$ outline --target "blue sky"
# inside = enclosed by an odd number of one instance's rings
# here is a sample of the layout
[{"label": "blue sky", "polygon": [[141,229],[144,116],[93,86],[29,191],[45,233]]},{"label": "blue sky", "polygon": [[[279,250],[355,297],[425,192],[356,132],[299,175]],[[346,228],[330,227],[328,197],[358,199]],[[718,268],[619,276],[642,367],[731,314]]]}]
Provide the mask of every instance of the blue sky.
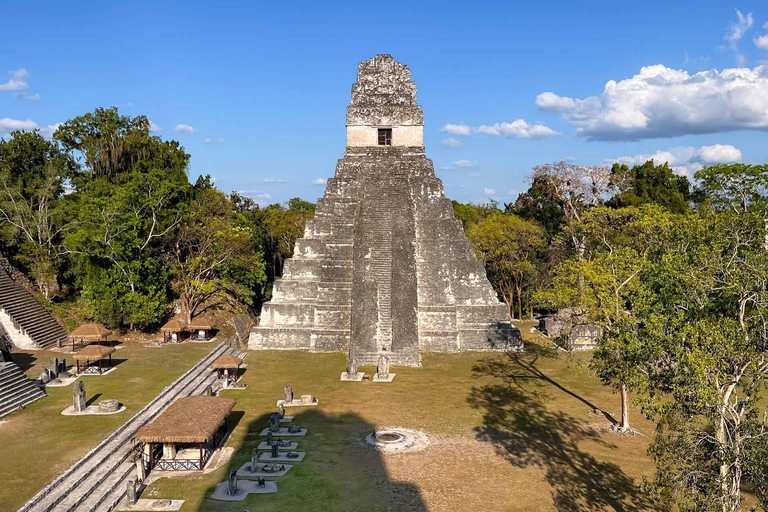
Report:
[{"label": "blue sky", "polygon": [[614,2],[380,2],[338,4],[291,2],[149,2],[140,0],[120,5],[116,2],[14,2],[3,5],[0,66],[0,135],[12,127],[40,127],[44,132],[57,123],[102,106],[118,106],[123,114],[148,116],[164,138],[178,139],[192,156],[190,175],[211,174],[224,191],[240,190],[264,203],[281,202],[296,196],[315,201],[324,190],[312,182],[332,176],[345,144],[345,110],[358,63],[379,53],[389,53],[410,67],[425,114],[425,145],[449,197],[462,201],[513,200],[533,165],[564,159],[588,166],[613,161],[669,160],[678,171],[690,174],[706,162],[768,162],[768,63],[768,5],[763,2],[662,2],[648,1],[631,5]]}]

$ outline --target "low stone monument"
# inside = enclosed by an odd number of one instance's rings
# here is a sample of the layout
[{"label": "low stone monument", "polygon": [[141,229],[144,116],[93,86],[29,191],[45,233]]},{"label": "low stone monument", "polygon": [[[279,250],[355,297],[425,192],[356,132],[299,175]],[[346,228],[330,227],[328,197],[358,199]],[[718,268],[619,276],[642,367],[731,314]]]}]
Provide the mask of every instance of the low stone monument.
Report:
[{"label": "low stone monument", "polygon": [[340,381],[354,381],[358,382],[363,380],[365,374],[358,371],[358,361],[354,358],[349,357],[347,364],[346,371],[341,374]]},{"label": "low stone monument", "polygon": [[50,373],[51,373],[50,377],[51,379],[55,379],[57,378],[60,371],[60,365],[59,360],[56,356],[51,360]]},{"label": "low stone monument", "polygon": [[288,427],[287,432],[291,434],[298,433],[302,431],[301,427],[293,425],[292,425]]},{"label": "low stone monument", "polygon": [[290,404],[293,400],[293,394],[292,387],[290,383],[286,383],[284,387],[284,399],[286,404]]},{"label": "low stone monument", "polygon": [[270,415],[269,426],[270,432],[278,432],[280,427],[279,426],[279,414],[277,413],[271,413]]},{"label": "low stone monument", "polygon": [[258,458],[258,451],[259,450],[255,449],[252,452],[251,461],[249,467],[249,471],[254,472],[256,472],[258,468],[257,462]]},{"label": "low stone monument", "polygon": [[265,488],[266,486],[266,482],[264,477],[258,477],[257,482],[258,487],[261,488]]},{"label": "low stone monument", "polygon": [[271,446],[273,443],[273,434],[271,430],[267,432],[266,441],[269,446]]},{"label": "low stone monument", "polygon": [[73,387],[73,402],[74,410],[78,412],[82,412],[86,410],[87,406],[85,388],[83,381],[77,381]]},{"label": "low stone monument", "polygon": [[294,395],[291,384],[287,383],[284,387],[284,395],[283,399],[277,401],[276,406],[291,407],[313,405],[317,405],[318,401],[317,399],[313,399],[311,395],[302,395],[300,399],[294,399]]},{"label": "low stone monument", "polygon": [[40,380],[42,384],[46,384],[50,382],[51,378],[50,377],[50,371],[47,367],[42,367],[41,370]]},{"label": "low stone monument", "polygon": [[305,395],[301,395],[300,402],[301,405],[312,405],[313,401],[312,395],[307,394]]},{"label": "low stone monument", "polygon": [[384,355],[379,357],[377,368],[377,373],[374,375],[373,382],[392,382],[396,374],[389,372],[390,361],[388,356]]},{"label": "low stone monument", "polygon": [[278,448],[279,448],[277,443],[275,443],[271,445],[271,454],[272,458],[277,458],[278,456]]},{"label": "low stone monument", "polygon": [[107,413],[113,413],[117,412],[120,408],[120,404],[118,400],[112,399],[105,399],[100,401],[98,405],[100,412]]},{"label": "low stone monument", "polygon": [[227,494],[231,496],[237,496],[240,492],[237,485],[237,476],[235,471],[230,471],[228,476],[227,485]]},{"label": "low stone monument", "polygon": [[132,480],[128,480],[126,483],[127,492],[126,493],[126,498],[128,506],[134,506],[138,500],[137,496],[136,487],[136,481]]},{"label": "low stone monument", "polygon": [[279,419],[281,420],[285,418],[285,408],[283,404],[279,404],[278,407],[278,411]]}]

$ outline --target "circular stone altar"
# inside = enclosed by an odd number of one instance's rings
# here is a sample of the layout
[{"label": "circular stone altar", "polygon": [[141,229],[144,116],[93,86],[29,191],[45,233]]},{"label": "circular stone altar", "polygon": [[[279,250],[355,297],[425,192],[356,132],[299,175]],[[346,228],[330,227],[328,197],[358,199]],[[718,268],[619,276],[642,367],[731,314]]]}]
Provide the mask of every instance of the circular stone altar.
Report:
[{"label": "circular stone altar", "polygon": [[425,449],[429,446],[429,439],[426,433],[414,430],[392,427],[394,428],[384,428],[376,430],[369,434],[365,439],[366,443],[373,446],[379,451],[385,453],[407,453],[421,451]]},{"label": "circular stone altar", "polygon": [[152,510],[165,510],[171,507],[172,503],[172,500],[166,499],[159,499],[153,501],[150,506]]}]

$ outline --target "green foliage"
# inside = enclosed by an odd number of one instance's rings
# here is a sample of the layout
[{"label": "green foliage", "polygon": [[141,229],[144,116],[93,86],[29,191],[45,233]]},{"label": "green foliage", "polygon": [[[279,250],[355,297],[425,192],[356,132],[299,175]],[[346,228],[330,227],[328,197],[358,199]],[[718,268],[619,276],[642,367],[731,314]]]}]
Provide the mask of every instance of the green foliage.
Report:
[{"label": "green foliage", "polygon": [[531,185],[527,191],[519,194],[514,204],[505,204],[505,213],[512,213],[528,220],[537,222],[544,227],[550,240],[561,231],[565,221],[565,217],[562,206],[556,199],[555,193],[551,188],[550,181],[541,176],[533,179]]},{"label": "green foliage", "polygon": [[732,164],[721,164],[702,168],[695,174],[695,178],[700,181],[699,192],[705,197],[716,207],[722,210],[727,209],[740,212],[744,212],[756,209],[765,215],[768,207],[768,165]]},{"label": "green foliage", "polygon": [[514,317],[513,310],[515,295],[518,303],[518,317],[523,318],[522,293],[526,282],[535,271],[535,259],[546,243],[546,233],[539,225],[512,215],[497,214],[471,226],[466,235],[474,245],[477,256],[485,263],[489,279],[508,306],[510,317]]},{"label": "green foliage", "polygon": [[498,215],[502,213],[498,207],[498,203],[492,200],[487,204],[478,205],[471,203],[460,203],[454,200],[452,201],[454,216],[461,221],[464,231],[467,232],[469,228],[478,223],[491,217]]},{"label": "green foliage", "polygon": [[659,205],[674,213],[683,213],[688,210],[691,199],[690,183],[687,177],[675,175],[672,169],[665,163],[661,165],[655,165],[652,159],[641,165],[636,165],[630,168],[625,164],[614,164],[611,171],[613,181],[620,191],[605,204],[616,209],[629,206],[638,206],[651,203]]}]

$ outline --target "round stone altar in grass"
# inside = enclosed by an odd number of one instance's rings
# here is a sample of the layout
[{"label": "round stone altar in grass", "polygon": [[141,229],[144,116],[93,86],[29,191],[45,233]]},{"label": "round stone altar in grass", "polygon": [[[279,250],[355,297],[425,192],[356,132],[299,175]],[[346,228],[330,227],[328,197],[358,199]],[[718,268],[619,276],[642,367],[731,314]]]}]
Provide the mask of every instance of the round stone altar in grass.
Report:
[{"label": "round stone altar in grass", "polygon": [[414,430],[399,428],[385,428],[375,430],[364,439],[366,443],[373,446],[379,451],[385,453],[405,453],[416,452],[424,450],[429,446],[429,439],[426,433]]}]

